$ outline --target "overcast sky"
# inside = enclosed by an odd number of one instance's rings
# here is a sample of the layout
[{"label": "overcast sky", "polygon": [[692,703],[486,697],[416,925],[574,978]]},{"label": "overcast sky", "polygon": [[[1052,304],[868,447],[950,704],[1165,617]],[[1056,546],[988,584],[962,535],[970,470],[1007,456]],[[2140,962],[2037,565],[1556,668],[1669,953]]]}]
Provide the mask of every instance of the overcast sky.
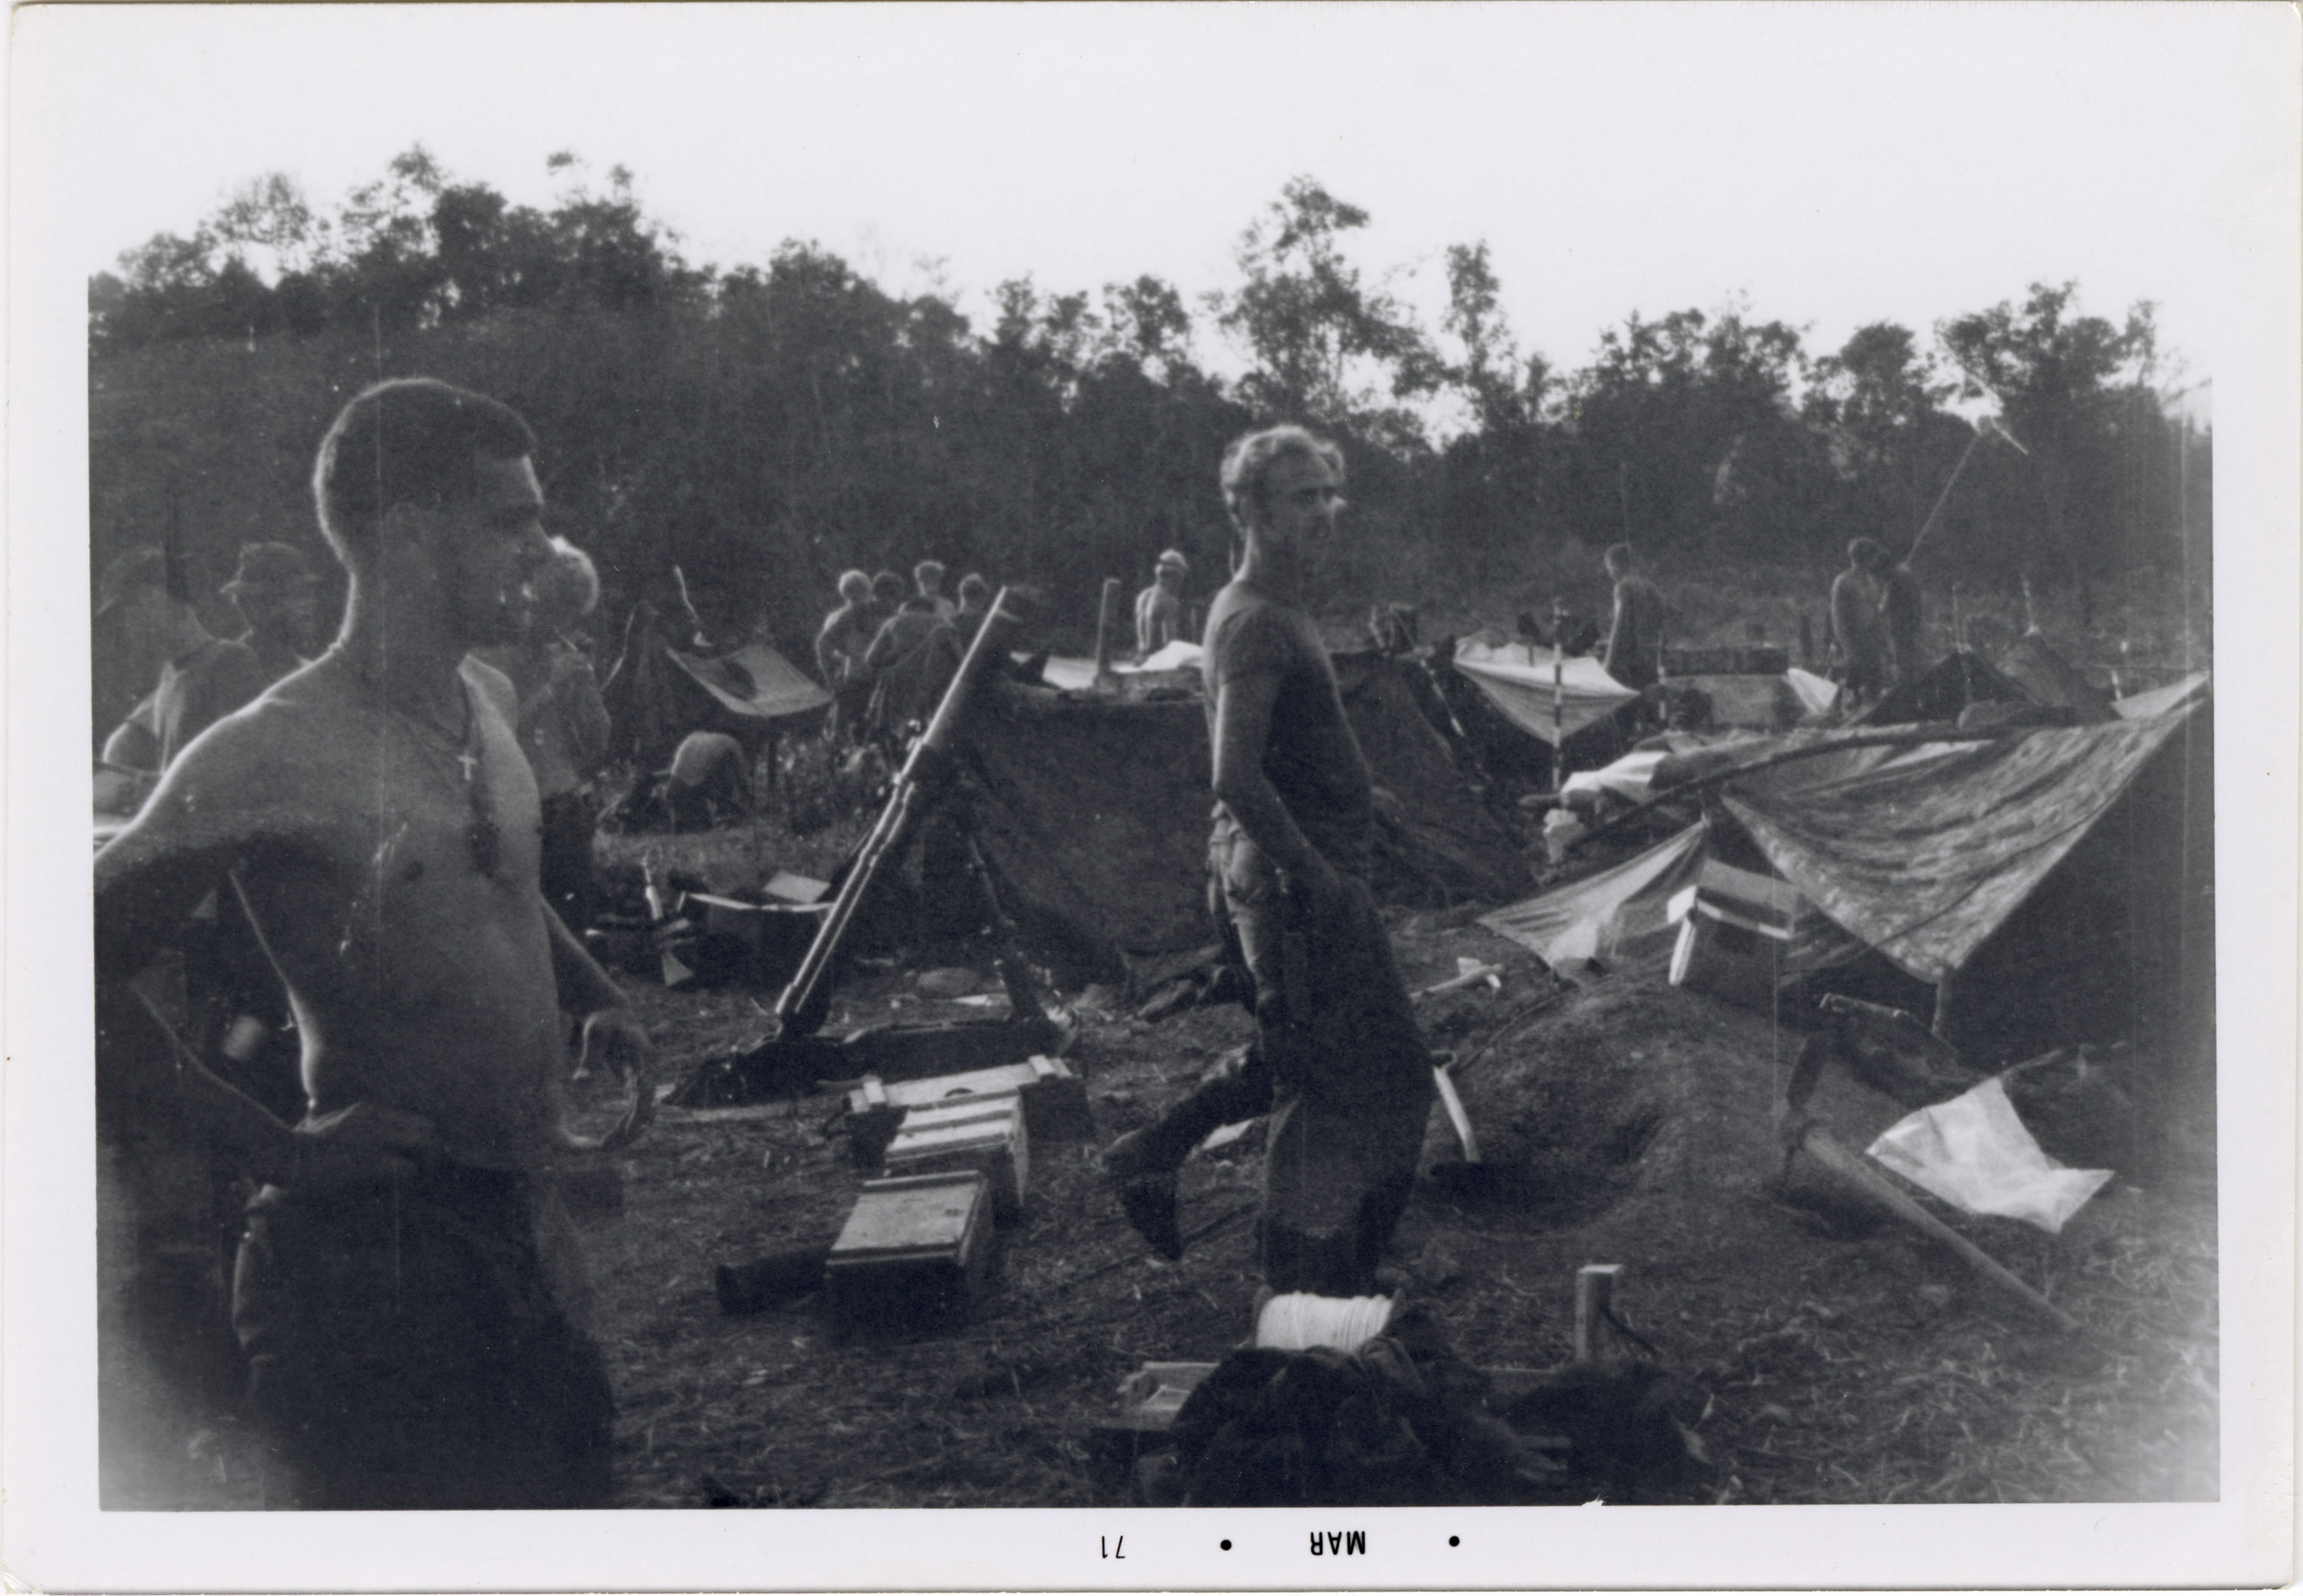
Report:
[{"label": "overcast sky", "polygon": [[455,174],[547,206],[560,189],[545,156],[575,149],[599,181],[619,163],[695,262],[758,263],[784,238],[814,239],[898,291],[942,281],[980,319],[994,283],[1027,273],[1053,291],[1156,273],[1192,295],[1232,284],[1236,237],[1293,173],[1308,173],[1374,217],[1352,253],[1436,319],[1447,244],[1487,239],[1522,343],[1565,366],[1582,364],[1607,325],[1742,296],[1753,315],[1804,324],[1818,354],[1875,319],[1914,327],[2020,295],[2030,281],[2078,278],[2086,308],[2115,317],[2140,298],[2159,302],[2164,338],[2206,374],[2212,234],[2265,199],[2265,147],[2283,135],[2257,79],[2283,54],[2261,48],[2283,6],[1270,5],[1253,7],[75,7],[18,13],[17,118],[48,133],[73,182],[69,251],[92,273],[157,231],[189,231],[239,182],[284,170],[325,208],[418,140]]}]

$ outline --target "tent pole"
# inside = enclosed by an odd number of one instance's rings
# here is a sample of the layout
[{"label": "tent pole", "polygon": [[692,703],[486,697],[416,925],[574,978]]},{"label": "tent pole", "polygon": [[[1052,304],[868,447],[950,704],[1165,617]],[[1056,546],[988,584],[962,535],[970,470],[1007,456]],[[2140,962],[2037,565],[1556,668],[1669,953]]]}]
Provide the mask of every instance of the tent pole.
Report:
[{"label": "tent pole", "polygon": [[1933,1036],[1948,1043],[1957,1012],[1957,986],[1955,971],[1946,970],[1936,984],[1935,1006],[1931,1029]]},{"label": "tent pole", "polygon": [[1554,792],[1563,792],[1566,771],[1563,725],[1564,705],[1564,644],[1565,610],[1563,599],[1555,596],[1553,610],[1554,694]]},{"label": "tent pole", "polygon": [[1955,466],[1929,515],[1915,536],[1902,563],[1907,565],[1914,559],[1929,532],[1934,528],[1957,483],[1975,451],[1987,434],[1979,427],[1975,432]]},{"label": "tent pole", "polygon": [[1119,577],[1107,577],[1102,582],[1100,598],[1094,664],[1094,679],[1098,686],[1106,685],[1113,676],[1112,659],[1114,649],[1112,634],[1116,624],[1116,611],[1120,585]]}]

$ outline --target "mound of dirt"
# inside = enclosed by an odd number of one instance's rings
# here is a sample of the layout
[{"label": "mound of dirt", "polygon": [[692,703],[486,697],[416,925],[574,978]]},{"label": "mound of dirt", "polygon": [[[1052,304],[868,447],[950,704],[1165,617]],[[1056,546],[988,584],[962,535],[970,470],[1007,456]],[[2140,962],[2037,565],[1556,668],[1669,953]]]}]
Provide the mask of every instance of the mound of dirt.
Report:
[{"label": "mound of dirt", "polygon": [[[1789,1071],[1803,1034],[1745,1010],[1666,984],[1658,968],[1627,969],[1583,988],[1465,1072],[1457,1084],[1490,1172],[1472,1181],[1447,1166],[1462,1155],[1446,1121],[1435,1118],[1425,1155],[1441,1190],[1478,1205],[1490,1222],[1527,1234],[1575,1232],[1586,1246],[1601,1250],[1615,1242],[1645,1255],[1707,1253],[1728,1244],[1742,1200],[1767,1201],[1785,1196],[1771,1112],[1777,1069]],[[1850,1145],[1860,1147],[1905,1111],[1840,1071],[1827,1072],[1809,1108]],[[1810,1176],[1794,1172],[1792,1198]]]}]

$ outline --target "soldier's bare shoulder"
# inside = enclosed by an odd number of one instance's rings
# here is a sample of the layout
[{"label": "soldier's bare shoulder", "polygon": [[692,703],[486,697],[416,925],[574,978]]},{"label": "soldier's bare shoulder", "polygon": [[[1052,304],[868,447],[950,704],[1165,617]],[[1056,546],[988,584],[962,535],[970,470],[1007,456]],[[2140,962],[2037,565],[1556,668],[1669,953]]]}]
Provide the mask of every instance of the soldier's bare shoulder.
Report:
[{"label": "soldier's bare shoulder", "polygon": [[324,661],[309,665],[283,679],[251,703],[216,722],[190,744],[171,768],[162,793],[173,786],[188,798],[232,802],[298,791],[313,796],[312,784],[325,785],[333,771],[354,774],[375,746],[379,718],[372,699],[354,679]]}]

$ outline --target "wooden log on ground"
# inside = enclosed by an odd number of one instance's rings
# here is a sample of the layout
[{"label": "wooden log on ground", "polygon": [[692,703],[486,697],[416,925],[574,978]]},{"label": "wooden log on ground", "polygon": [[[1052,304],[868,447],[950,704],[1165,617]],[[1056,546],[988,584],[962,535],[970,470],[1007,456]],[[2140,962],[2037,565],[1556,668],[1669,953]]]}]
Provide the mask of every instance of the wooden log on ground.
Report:
[{"label": "wooden log on ground", "polygon": [[1980,1274],[2011,1293],[2067,1334],[2080,1331],[2079,1323],[2048,1301],[1971,1242],[1944,1224],[1914,1199],[1894,1184],[1888,1175],[1844,1146],[1822,1127],[1810,1123],[1798,1130],[1793,1146],[1808,1152],[1822,1164],[1850,1180],[1879,1199],[1898,1217],[1950,1249]]},{"label": "wooden log on ground", "polygon": [[1575,1364],[1589,1364],[1599,1361],[1607,1333],[1603,1328],[1612,1315],[1613,1288],[1623,1269],[1621,1264],[1593,1264],[1582,1266],[1576,1275],[1573,1336],[1573,1359]]}]

